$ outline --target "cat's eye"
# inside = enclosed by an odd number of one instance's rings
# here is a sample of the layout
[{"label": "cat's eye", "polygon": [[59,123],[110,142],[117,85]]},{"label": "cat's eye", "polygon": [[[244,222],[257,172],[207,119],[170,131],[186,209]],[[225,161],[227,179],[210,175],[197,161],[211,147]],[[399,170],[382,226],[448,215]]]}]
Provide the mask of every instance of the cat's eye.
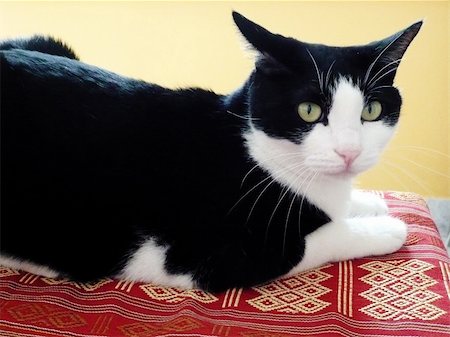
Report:
[{"label": "cat's eye", "polygon": [[322,113],[321,108],[320,106],[314,103],[310,102],[304,102],[298,105],[298,113],[301,118],[306,122],[311,123],[318,121],[320,118]]},{"label": "cat's eye", "polygon": [[373,121],[377,120],[380,116],[382,111],[382,106],[380,102],[376,101],[372,101],[365,106],[362,112],[361,118],[365,121]]}]

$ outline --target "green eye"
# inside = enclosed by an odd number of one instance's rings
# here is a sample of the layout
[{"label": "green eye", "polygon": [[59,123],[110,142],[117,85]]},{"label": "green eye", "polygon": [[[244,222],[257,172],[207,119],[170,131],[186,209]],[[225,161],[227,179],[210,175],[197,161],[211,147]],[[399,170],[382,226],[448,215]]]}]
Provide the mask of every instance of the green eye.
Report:
[{"label": "green eye", "polygon": [[302,102],[298,107],[298,113],[301,118],[306,122],[311,123],[318,121],[321,116],[321,107],[318,105],[314,103],[310,102]]},{"label": "green eye", "polygon": [[363,121],[375,121],[380,116],[382,111],[382,107],[381,103],[377,101],[373,101],[366,105],[363,110],[361,116]]}]

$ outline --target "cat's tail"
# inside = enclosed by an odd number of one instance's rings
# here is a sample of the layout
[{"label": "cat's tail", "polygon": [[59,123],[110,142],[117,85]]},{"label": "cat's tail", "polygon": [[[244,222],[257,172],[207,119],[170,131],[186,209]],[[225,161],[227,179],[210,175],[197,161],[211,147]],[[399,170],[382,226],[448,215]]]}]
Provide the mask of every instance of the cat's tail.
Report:
[{"label": "cat's tail", "polygon": [[35,51],[68,58],[76,60],[79,60],[79,58],[73,50],[63,42],[52,37],[48,37],[37,35],[28,38],[24,38],[0,41],[0,50],[6,50],[17,49]]}]

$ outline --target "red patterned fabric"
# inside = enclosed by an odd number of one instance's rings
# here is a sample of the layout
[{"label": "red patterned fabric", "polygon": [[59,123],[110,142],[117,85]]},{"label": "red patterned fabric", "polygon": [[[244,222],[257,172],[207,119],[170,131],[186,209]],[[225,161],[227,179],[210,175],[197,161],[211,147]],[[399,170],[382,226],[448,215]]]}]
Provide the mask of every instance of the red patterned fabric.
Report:
[{"label": "red patterned fabric", "polygon": [[189,291],[107,279],[94,283],[84,284],[46,278],[6,268],[0,268],[0,336],[118,336],[139,337],[166,336],[228,336],[261,337],[316,336],[431,336],[450,336],[450,261],[424,200],[417,195],[409,193],[379,192],[389,204],[391,214],[406,221],[410,227],[406,245],[399,251],[391,255],[330,264],[317,269],[250,289],[232,289],[220,294],[211,294],[195,290]]}]

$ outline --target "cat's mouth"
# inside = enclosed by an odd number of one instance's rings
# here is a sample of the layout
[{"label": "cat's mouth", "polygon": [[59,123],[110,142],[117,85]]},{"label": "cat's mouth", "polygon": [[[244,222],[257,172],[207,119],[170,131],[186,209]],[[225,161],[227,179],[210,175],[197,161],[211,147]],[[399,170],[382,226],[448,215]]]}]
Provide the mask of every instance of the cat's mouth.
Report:
[{"label": "cat's mouth", "polygon": [[323,175],[337,177],[349,177],[357,175],[361,172],[360,165],[353,160],[341,160],[338,158],[322,158],[314,156],[310,156],[305,162],[309,169]]}]

